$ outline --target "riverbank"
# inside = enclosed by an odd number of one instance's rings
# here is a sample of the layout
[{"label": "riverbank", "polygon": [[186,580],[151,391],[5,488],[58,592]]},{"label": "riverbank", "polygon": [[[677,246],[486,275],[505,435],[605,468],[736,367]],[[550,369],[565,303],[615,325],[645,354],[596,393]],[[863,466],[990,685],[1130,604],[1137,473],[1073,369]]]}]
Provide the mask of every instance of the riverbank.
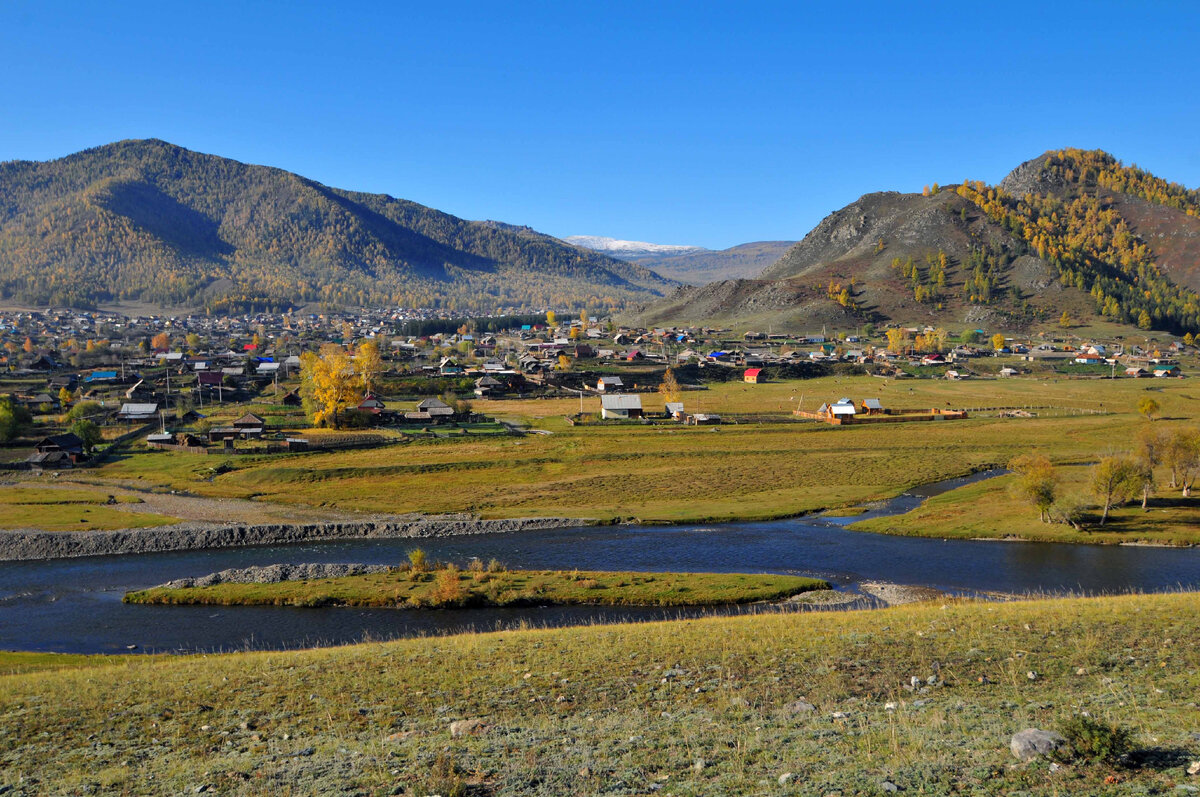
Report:
[{"label": "riverbank", "polygon": [[[1006,474],[995,478],[971,483],[931,496],[921,504],[902,514],[888,514],[849,523],[846,528],[856,531],[932,538],[1062,543],[1096,545],[1151,545],[1180,548],[1200,545],[1200,496],[1183,498],[1178,491],[1163,487],[1153,492],[1144,511],[1138,500],[1113,508],[1105,525],[1100,525],[1099,509],[1093,508],[1081,514],[1081,530],[1064,523],[1046,523],[1039,520],[1037,509],[1013,492],[1014,476]],[[1058,494],[1064,497],[1079,496],[1081,501],[1089,496],[1091,467],[1084,465],[1058,466]],[[1165,474],[1160,474],[1160,484],[1167,481]]]},{"label": "riverbank", "polygon": [[306,607],[339,606],[415,608],[464,608],[550,606],[630,606],[685,607],[731,605],[780,600],[816,590],[830,590],[830,585],[822,580],[795,576],[712,573],[660,573],[592,571],[507,570],[494,563],[489,567],[464,570],[444,565],[435,570],[327,564],[261,567],[220,573],[198,579],[187,579],[125,594],[125,603],[154,605],[291,606]]},{"label": "riverbank", "polygon": [[18,561],[274,545],[359,539],[424,538],[506,533],[589,525],[593,521],[562,518],[520,518],[487,520],[467,515],[409,516],[381,520],[294,524],[212,524],[192,523],[144,529],[126,529],[107,531],[61,532],[0,530],[0,561]]},{"label": "riverbank", "polygon": [[[0,685],[0,784],[17,793],[255,793],[262,792],[394,794],[797,793],[1167,794],[1200,781],[1186,770],[1200,755],[1195,696],[1200,689],[1200,616],[1192,593],[990,603],[950,601],[855,613],[790,613],[658,623],[462,635],[320,649],[180,657],[0,655],[0,674]],[[1058,729],[1079,713],[1132,729],[1133,752],[1123,765],[1015,761],[1008,747],[1012,734],[1029,727]]]}]

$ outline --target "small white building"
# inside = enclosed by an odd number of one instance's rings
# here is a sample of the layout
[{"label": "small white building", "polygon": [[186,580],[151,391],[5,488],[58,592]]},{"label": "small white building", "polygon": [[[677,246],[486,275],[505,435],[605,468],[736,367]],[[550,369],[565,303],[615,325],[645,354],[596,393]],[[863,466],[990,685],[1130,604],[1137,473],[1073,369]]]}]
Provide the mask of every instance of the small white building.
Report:
[{"label": "small white building", "polygon": [[643,410],[640,396],[632,394],[608,394],[601,397],[601,414],[603,419],[629,419],[643,417]]}]

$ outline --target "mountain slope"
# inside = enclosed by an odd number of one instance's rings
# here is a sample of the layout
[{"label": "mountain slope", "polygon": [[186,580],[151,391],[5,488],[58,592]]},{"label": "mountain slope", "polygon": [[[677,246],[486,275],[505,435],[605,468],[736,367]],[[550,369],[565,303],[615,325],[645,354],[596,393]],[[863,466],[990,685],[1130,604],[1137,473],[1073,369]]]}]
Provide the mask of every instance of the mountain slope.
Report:
[{"label": "mountain slope", "polygon": [[440,307],[459,312],[485,312],[501,307],[615,307],[660,296],[674,285],[650,269],[577,248],[532,230],[502,223],[469,221],[405,200],[332,188],[285,171],[194,152],[157,140],[133,140],[107,145],[49,162],[0,163],[0,299],[81,305],[131,299],[166,306],[204,303],[215,308],[319,302],[347,306],[390,304],[413,307]]},{"label": "mountain slope", "polygon": [[985,323],[1013,328],[1053,319],[1065,311],[1077,319],[1099,317],[1148,329],[1191,331],[1200,328],[1200,266],[1200,194],[1124,165],[1100,151],[1060,150],[1022,164],[996,188],[973,182],[920,194],[879,193],[866,195],[826,218],[758,279],[733,286],[684,287],[646,311],[646,320],[656,323],[715,319],[753,323],[819,324],[832,322]]}]

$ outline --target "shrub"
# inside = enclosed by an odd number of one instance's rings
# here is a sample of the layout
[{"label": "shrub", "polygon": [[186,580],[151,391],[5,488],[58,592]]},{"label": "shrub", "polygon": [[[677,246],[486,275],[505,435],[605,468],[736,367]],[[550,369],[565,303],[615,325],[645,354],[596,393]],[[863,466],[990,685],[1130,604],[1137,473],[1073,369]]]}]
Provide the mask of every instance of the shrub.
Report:
[{"label": "shrub", "polygon": [[479,558],[473,557],[470,561],[467,568],[471,573],[480,573],[484,571],[484,564]]},{"label": "shrub", "polygon": [[1134,735],[1132,730],[1126,727],[1106,723],[1086,715],[1078,715],[1062,724],[1060,731],[1068,743],[1069,756],[1074,759],[1095,763],[1115,764],[1131,749]]},{"label": "shrub", "polygon": [[422,548],[416,548],[408,551],[408,558],[413,572],[422,572],[428,568],[428,559],[427,554]]},{"label": "shrub", "polygon": [[505,572],[506,568],[498,559],[493,558],[488,562],[487,569],[488,572],[493,573]]},{"label": "shrub", "polygon": [[457,605],[464,602],[466,593],[460,582],[458,568],[451,564],[444,569],[438,572],[431,597],[435,605]]}]

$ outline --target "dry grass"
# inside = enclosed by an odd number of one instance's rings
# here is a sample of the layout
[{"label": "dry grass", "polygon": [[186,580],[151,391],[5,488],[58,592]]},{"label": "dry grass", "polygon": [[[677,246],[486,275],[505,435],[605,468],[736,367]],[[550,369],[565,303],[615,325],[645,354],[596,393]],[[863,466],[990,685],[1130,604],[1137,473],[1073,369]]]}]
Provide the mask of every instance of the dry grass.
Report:
[{"label": "dry grass", "polygon": [[[91,666],[0,676],[0,785],[38,779],[31,792],[181,793],[209,783],[222,793],[265,794],[331,792],[430,794],[471,787],[473,794],[645,793],[658,786],[664,794],[876,794],[886,780],[913,794],[1123,794],[1171,792],[1200,746],[1191,733],[1200,721],[1195,697],[1200,687],[1200,622],[1195,593],[989,604],[951,602],[845,614],[779,615],[458,636],[295,652],[96,660]],[[1134,729],[1139,756],[1128,769],[1076,764],[1052,773],[1046,761],[1017,766],[1006,746],[1012,733],[1026,727],[1054,727],[1081,711]],[[479,717],[488,727],[479,735],[451,737],[451,721]],[[35,669],[24,653],[0,658],[0,670]],[[906,689],[913,677],[936,680],[914,692]],[[815,708],[788,708],[801,698]]]}]

